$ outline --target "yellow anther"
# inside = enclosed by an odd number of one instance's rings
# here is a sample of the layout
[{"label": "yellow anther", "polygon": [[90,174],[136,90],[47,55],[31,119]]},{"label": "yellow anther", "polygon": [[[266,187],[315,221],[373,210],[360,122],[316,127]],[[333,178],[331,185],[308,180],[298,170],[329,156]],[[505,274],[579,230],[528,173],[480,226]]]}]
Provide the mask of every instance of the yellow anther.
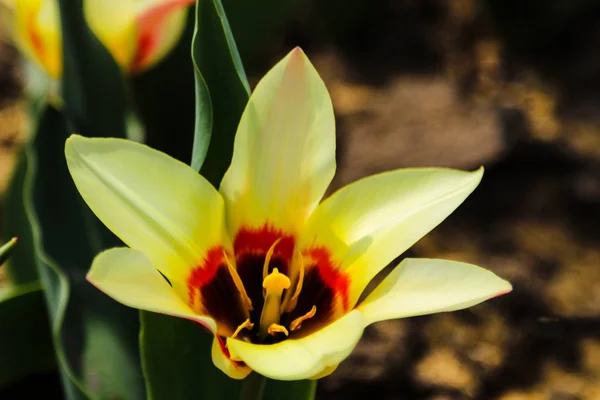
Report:
[{"label": "yellow anther", "polygon": [[253,309],[252,302],[247,293],[244,286],[242,281],[237,271],[227,256],[224,250],[223,255],[229,271],[231,277],[234,283],[240,294],[243,303],[247,310],[252,311]]},{"label": "yellow anther", "polygon": [[278,292],[281,294],[283,290],[288,289],[291,284],[289,278],[285,275],[279,272],[277,268],[274,268],[272,272],[264,279],[263,283],[263,287],[266,291],[268,295],[269,292]]},{"label": "yellow anther", "polygon": [[254,324],[252,323],[251,322],[249,318],[239,325],[235,331],[231,336],[232,339],[235,339],[237,335],[242,331],[240,330],[246,329],[250,330],[253,328]]},{"label": "yellow anther", "polygon": [[263,281],[268,276],[268,272],[269,264],[274,252],[276,245],[280,242],[282,238],[279,238],[273,243],[266,254],[263,266]]},{"label": "yellow anther", "polygon": [[301,253],[298,249],[294,249],[294,254],[296,257],[297,263],[299,270],[295,288],[292,294],[291,290],[286,293],[281,309],[281,313],[287,312],[291,312],[295,308],[297,304],[298,298],[302,289],[305,270],[303,257]]},{"label": "yellow anther", "polygon": [[269,335],[274,336],[275,336],[276,333],[284,333],[287,337],[289,334],[289,333],[287,329],[284,326],[277,324],[274,323],[269,326],[267,331]]},{"label": "yellow anther", "polygon": [[316,313],[316,307],[317,306],[313,305],[310,311],[304,315],[293,320],[291,324],[290,325],[290,330],[293,331],[300,329],[301,327],[302,322],[313,317]]}]

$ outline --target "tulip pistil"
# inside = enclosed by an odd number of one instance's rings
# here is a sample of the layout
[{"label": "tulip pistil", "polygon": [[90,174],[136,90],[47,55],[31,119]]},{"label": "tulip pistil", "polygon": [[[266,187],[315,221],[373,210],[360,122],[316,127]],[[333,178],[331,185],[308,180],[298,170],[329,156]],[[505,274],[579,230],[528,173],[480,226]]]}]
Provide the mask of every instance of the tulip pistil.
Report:
[{"label": "tulip pistil", "polygon": [[[282,332],[282,330],[276,327],[279,326],[281,315],[281,304],[283,291],[289,288],[291,283],[288,277],[280,272],[277,268],[274,268],[271,273],[267,275],[263,281],[263,286],[265,299],[260,319],[259,336],[262,340],[269,334],[278,332]],[[278,325],[274,327],[273,325]]]}]

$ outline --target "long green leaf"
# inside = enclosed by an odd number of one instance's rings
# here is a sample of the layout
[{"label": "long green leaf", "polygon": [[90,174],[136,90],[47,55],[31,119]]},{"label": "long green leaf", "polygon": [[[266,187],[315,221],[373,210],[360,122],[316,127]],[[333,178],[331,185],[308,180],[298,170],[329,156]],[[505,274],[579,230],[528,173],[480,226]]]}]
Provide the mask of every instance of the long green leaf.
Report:
[{"label": "long green leaf", "polygon": [[303,400],[314,399],[316,391],[317,380],[285,381],[267,380],[264,391],[263,400],[277,400],[281,399],[292,400]]},{"label": "long green leaf", "polygon": [[220,0],[198,0],[196,7],[196,22],[194,36],[192,43],[192,57],[195,68],[196,94],[196,118],[195,135],[191,166],[199,171],[202,166],[201,174],[217,186],[231,160],[234,138],[239,120],[250,95],[250,87],[224,10]]},{"label": "long green leaf", "polygon": [[67,169],[63,151],[65,141],[70,132],[64,115],[49,106],[41,115],[38,131],[28,152],[29,169],[25,186],[30,188],[30,198],[25,198],[28,215],[34,231],[35,245],[40,259],[39,272],[45,291],[57,355],[63,376],[63,382],[69,399],[96,398],[142,399],[144,394],[136,343],[137,339],[138,323],[135,312],[114,302],[91,286],[84,278],[95,254],[118,243],[94,216],[76,191]]},{"label": "long green leaf", "polygon": [[188,162],[191,156],[191,144],[194,133],[194,78],[192,61],[189,54],[194,27],[194,8],[190,7],[188,11],[188,22],[183,36],[173,51],[155,67],[133,78],[133,90],[137,112],[145,127],[145,143],[149,146],[164,152],[181,161]]},{"label": "long green leaf", "polygon": [[6,266],[9,281],[16,285],[26,284],[38,281],[38,278],[35,254],[33,250],[33,241],[28,220],[25,212],[23,194],[23,185],[27,169],[25,152],[21,150],[4,200],[4,214],[3,229],[5,237],[19,237],[20,244],[14,249],[13,254]]},{"label": "long green leaf", "polygon": [[124,79],[119,67],[113,59],[109,52],[93,34],[86,23],[83,11],[83,0],[59,0],[61,15],[61,21],[63,48],[63,61],[64,67],[62,83],[62,94],[67,114],[78,133],[88,136],[108,136],[125,137],[126,132],[127,92]]},{"label": "long green leaf", "polygon": [[12,239],[5,244],[0,247],[0,266],[6,262],[14,250],[14,248],[18,241],[18,237],[13,237]]},{"label": "long green leaf", "polygon": [[63,114],[49,107],[42,113],[38,131],[29,154],[31,168],[31,206],[29,217],[37,231],[37,244],[40,258],[39,271],[45,292],[53,330],[54,340],[67,398],[104,398],[139,399],[145,397],[137,343],[139,324],[136,312],[114,302],[87,283],[85,276],[94,256],[101,250],[121,244],[94,216],[78,194],[67,170],[64,155],[64,142],[72,131],[88,136],[108,136],[125,137],[127,104],[125,83],[119,67],[86,24],[83,11],[83,0],[60,0],[64,69],[62,82]]},{"label": "long green leaf", "polygon": [[0,387],[14,382],[30,374],[53,370],[55,366],[54,350],[48,328],[48,321],[45,309],[44,296],[39,284],[35,282],[10,288],[0,294]]},{"label": "long green leaf", "polygon": [[220,399],[238,399],[242,387],[239,382],[230,379],[220,371],[216,369],[212,363],[211,354],[212,335],[189,321],[147,312],[141,312],[142,328],[140,339],[142,349],[142,357],[149,399],[156,400]]}]

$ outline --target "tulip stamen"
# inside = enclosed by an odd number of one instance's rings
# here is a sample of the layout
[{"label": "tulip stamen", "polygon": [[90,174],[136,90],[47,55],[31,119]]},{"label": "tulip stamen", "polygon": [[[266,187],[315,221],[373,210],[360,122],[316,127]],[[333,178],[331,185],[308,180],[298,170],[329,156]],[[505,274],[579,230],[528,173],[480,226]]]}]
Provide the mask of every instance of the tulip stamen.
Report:
[{"label": "tulip stamen", "polygon": [[282,239],[283,238],[279,238],[273,243],[267,252],[265,258],[263,266],[263,280],[265,280],[269,274],[268,270],[269,266],[269,264],[273,255],[275,248],[277,245]]},{"label": "tulip stamen", "polygon": [[271,324],[268,328],[267,332],[268,332],[269,335],[274,336],[275,336],[276,333],[284,333],[287,337],[289,334],[289,333],[287,329],[283,326],[278,324]]},{"label": "tulip stamen", "polygon": [[236,269],[231,262],[228,257],[225,251],[223,251],[224,260],[227,266],[232,279],[241,296],[241,299],[245,307],[249,311],[253,310],[252,302],[246,291],[243,283]]},{"label": "tulip stamen", "polygon": [[315,316],[317,309],[315,305],[313,305],[310,311],[303,315],[293,320],[290,325],[290,330],[293,331],[300,329],[301,327],[302,322]]},{"label": "tulip stamen", "polygon": [[252,329],[254,325],[250,320],[248,317],[243,323],[239,325],[235,331],[231,336],[232,339],[235,339],[240,332],[244,329],[252,330],[250,329]]},{"label": "tulip stamen", "polygon": [[282,292],[290,287],[290,281],[288,277],[280,272],[277,268],[274,268],[272,272],[263,279],[263,286],[265,294],[265,299],[260,319],[259,338],[264,339],[269,333],[269,328],[274,324],[279,326],[281,314],[281,310]]},{"label": "tulip stamen", "polygon": [[294,310],[297,304],[298,298],[302,289],[304,278],[305,270],[303,257],[301,252],[297,248],[293,250],[297,260],[297,264],[299,267],[299,271],[297,280],[293,294],[290,291],[286,293],[281,309],[281,313],[288,313]]}]

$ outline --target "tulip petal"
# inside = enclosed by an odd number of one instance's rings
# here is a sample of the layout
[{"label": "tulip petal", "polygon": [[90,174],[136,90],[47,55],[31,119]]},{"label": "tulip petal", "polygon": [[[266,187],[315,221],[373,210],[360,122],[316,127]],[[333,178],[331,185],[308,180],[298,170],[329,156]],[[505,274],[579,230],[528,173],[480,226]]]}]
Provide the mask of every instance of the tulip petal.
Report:
[{"label": "tulip petal", "polygon": [[65,151],[69,170],[80,193],[90,208],[105,225],[131,248],[141,251],[155,267],[165,274],[180,294],[187,293],[186,280],[194,268],[204,264],[209,249],[219,246],[229,249],[224,221],[224,208],[222,199],[217,191],[195,171],[188,166],[164,154],[141,144],[126,140],[118,139],[84,138],[73,134],[67,141]]},{"label": "tulip petal", "polygon": [[187,6],[196,2],[193,0],[153,0],[139,3],[137,14],[137,47],[135,56],[131,66],[131,72],[139,72],[149,68],[165,57],[175,46],[180,38],[184,30],[187,17]]},{"label": "tulip petal", "polygon": [[198,323],[205,327],[212,332],[216,332],[216,325],[213,319],[195,314],[189,306],[182,300],[168,283],[141,252],[127,248],[114,248],[103,252],[96,256],[87,275],[87,280],[110,297],[129,307],[184,318]]},{"label": "tulip petal", "polygon": [[228,351],[225,347],[224,341],[217,336],[214,336],[211,353],[213,362],[216,367],[233,379],[243,379],[253,371],[246,364],[232,360],[231,359]]},{"label": "tulip petal", "polygon": [[230,232],[234,235],[241,226],[261,228],[267,221],[277,228],[290,233],[297,232],[321,199],[335,172],[335,124],[331,100],[324,84],[317,72],[301,49],[296,48],[266,74],[256,87],[242,116],[236,135],[232,162],[222,181],[220,189],[227,203]]},{"label": "tulip petal", "polygon": [[15,17],[14,30],[15,40],[20,49],[32,60],[38,63],[48,74],[54,78],[58,78],[62,73],[62,38],[60,26],[60,17],[58,3],[56,0],[19,0],[12,4]]},{"label": "tulip petal", "polygon": [[384,320],[459,310],[473,306],[491,298],[510,292],[512,288],[510,283],[500,278],[493,273],[477,266],[465,263],[446,260],[430,259],[404,259],[357,308],[362,311],[368,324]]},{"label": "tulip petal", "polygon": [[134,58],[137,44],[137,0],[84,0],[84,11],[87,22],[93,32],[103,44],[110,52],[117,63],[125,70],[129,70]]},{"label": "tulip petal", "polygon": [[271,379],[286,380],[300,380],[318,376],[336,366],[350,354],[360,339],[364,329],[365,321],[360,311],[354,310],[322,329],[305,337],[297,339],[290,338],[277,344],[267,345],[258,345],[229,338],[227,344],[234,359],[238,357],[256,372]]},{"label": "tulip petal", "polygon": [[311,216],[298,244],[302,248],[312,248],[322,246],[328,249],[345,275],[351,277],[350,297],[349,306],[353,306],[366,286],[377,273],[442,221],[463,202],[479,183],[483,173],[483,169],[472,172],[435,168],[422,168],[418,169],[404,169],[382,173],[365,178],[342,188],[321,204]]}]

